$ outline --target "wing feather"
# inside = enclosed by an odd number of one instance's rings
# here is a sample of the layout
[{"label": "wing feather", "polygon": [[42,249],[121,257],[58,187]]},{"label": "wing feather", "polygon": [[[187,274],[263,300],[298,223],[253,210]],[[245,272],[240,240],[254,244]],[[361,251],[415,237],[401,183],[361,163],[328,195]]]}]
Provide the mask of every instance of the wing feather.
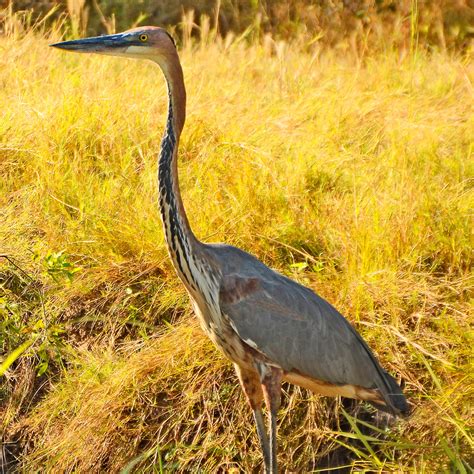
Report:
[{"label": "wing feather", "polygon": [[247,286],[247,279],[234,275],[225,277],[220,294],[220,306],[222,311],[232,322],[241,339],[252,339],[262,353],[288,371],[295,370],[315,378],[338,384],[354,384],[366,387],[373,387],[374,363],[360,339],[347,321],[329,304],[310,290],[280,276],[273,280],[255,279],[251,290],[241,297],[233,300],[225,296],[233,293],[235,289]]},{"label": "wing feather", "polygon": [[340,385],[350,384],[369,389],[377,388],[383,396],[388,408],[394,412],[404,412],[407,408],[406,401],[395,380],[384,371],[363,339],[345,318],[330,304],[311,290],[270,269],[252,256],[234,247],[213,245],[213,255],[219,257],[223,275],[219,297],[220,310],[229,320],[242,341],[252,341],[252,345],[268,358],[288,372],[295,372],[320,380]]}]

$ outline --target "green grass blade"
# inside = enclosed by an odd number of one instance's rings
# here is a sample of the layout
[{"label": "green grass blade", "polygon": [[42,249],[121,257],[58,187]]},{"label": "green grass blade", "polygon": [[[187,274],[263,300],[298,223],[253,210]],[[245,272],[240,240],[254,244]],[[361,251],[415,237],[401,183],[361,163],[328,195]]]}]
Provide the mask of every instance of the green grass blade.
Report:
[{"label": "green grass blade", "polygon": [[26,341],[19,346],[7,355],[5,359],[0,363],[0,376],[3,376],[11,365],[29,348],[33,345],[37,338],[33,338],[27,341]]}]

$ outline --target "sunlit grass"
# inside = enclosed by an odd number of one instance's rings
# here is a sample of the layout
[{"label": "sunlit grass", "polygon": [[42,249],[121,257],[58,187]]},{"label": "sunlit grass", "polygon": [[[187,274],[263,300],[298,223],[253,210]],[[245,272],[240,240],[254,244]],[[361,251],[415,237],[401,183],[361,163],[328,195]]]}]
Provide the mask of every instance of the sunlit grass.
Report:
[{"label": "sunlit grass", "polygon": [[[289,45],[274,50],[237,43],[188,46],[181,53],[188,92],[188,117],[181,143],[180,180],[191,225],[201,239],[238,245],[284,273],[312,287],[342,311],[356,325],[391,373],[404,378],[407,394],[415,409],[412,417],[386,429],[364,408],[361,419],[372,427],[354,424],[355,406],[315,397],[288,386],[280,418],[281,468],[305,471],[332,463],[351,466],[353,470],[430,472],[465,469],[472,442],[468,427],[473,393],[470,323],[472,196],[474,119],[472,105],[474,68],[468,60],[417,51],[416,59],[391,52],[369,56],[362,62],[334,53],[313,56]],[[0,127],[0,243],[3,253],[17,260],[41,286],[48,325],[62,326],[60,355],[43,377],[39,396],[34,381],[35,347],[12,368],[5,388],[8,429],[25,447],[19,463],[29,472],[44,467],[60,472],[115,472],[119,470],[196,469],[211,472],[220,466],[248,470],[262,462],[253,425],[229,363],[212,347],[192,321],[185,293],[168,261],[156,204],[156,161],[166,109],[166,90],[159,70],[153,64],[100,57],[66,54],[50,49],[47,40],[29,34],[23,39],[1,38],[0,101],[2,105]],[[5,278],[5,304],[16,307],[24,324],[41,313],[40,299],[27,300],[32,282]],[[77,270],[71,283],[51,280],[41,266],[60,250]],[[4,350],[14,351],[5,336]],[[16,270],[4,265],[4,274]]]}]

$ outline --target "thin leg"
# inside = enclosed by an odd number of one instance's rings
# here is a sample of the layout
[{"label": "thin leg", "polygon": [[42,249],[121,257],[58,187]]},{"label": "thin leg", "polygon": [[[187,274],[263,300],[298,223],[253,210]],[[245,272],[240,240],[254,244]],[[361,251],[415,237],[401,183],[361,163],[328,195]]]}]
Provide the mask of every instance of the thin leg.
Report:
[{"label": "thin leg", "polygon": [[265,473],[271,474],[270,465],[270,450],[269,443],[261,410],[263,399],[263,393],[260,378],[257,372],[242,368],[236,364],[234,364],[235,369],[247,400],[252,409],[263,456],[265,468]]},{"label": "thin leg", "polygon": [[278,474],[277,447],[277,409],[272,409],[270,412],[270,426],[271,424],[270,433],[270,453],[271,457],[270,464],[270,472],[273,474]]},{"label": "thin leg", "polygon": [[271,473],[270,456],[270,450],[269,443],[266,431],[261,409],[254,409],[253,412],[255,423],[256,423],[257,431],[263,455],[265,468],[265,473]]},{"label": "thin leg", "polygon": [[281,369],[269,366],[260,366],[259,370],[261,378],[263,391],[267,408],[270,414],[270,474],[278,474],[277,451],[277,416],[281,401],[281,382],[283,373]]}]

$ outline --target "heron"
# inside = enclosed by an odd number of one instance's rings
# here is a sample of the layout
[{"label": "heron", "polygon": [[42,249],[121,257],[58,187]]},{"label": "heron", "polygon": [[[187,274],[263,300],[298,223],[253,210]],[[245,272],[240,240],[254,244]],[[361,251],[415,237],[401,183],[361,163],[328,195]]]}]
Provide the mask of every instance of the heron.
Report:
[{"label": "heron", "polygon": [[[186,93],[182,69],[175,42],[164,28],[149,26],[130,29],[121,33],[60,42],[50,45],[63,50],[151,60],[161,68],[167,85],[168,97],[168,112],[158,160],[158,185],[159,205],[167,248],[174,267],[188,293],[194,310],[205,333],[233,364],[247,401],[251,408],[262,453],[265,473],[277,474],[277,415],[281,402],[281,387],[283,380],[324,396],[341,396],[366,401],[379,409],[396,416],[409,414],[409,406],[397,381],[384,370],[365,341],[350,323],[329,303],[310,289],[268,267],[249,253],[230,245],[200,242],[191,229],[180,193],[177,164],[179,142],[186,118]],[[269,415],[268,431],[261,411],[265,404]]]}]

